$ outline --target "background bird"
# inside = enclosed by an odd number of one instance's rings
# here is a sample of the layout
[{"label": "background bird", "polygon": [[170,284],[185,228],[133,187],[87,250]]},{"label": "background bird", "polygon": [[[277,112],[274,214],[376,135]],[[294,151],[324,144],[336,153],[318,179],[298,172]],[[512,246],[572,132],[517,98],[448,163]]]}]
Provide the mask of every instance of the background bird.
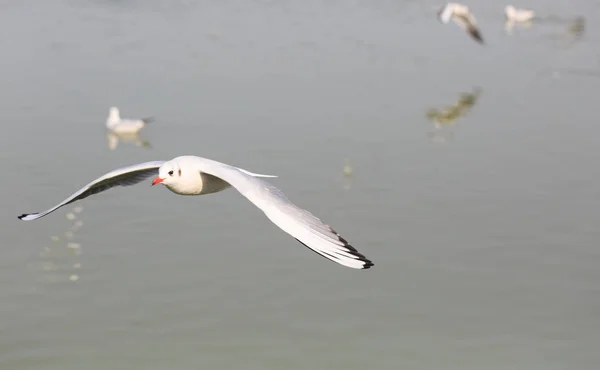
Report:
[{"label": "background bird", "polygon": [[106,125],[108,129],[116,133],[136,133],[140,131],[147,124],[155,120],[151,117],[139,119],[121,119],[119,109],[116,107],[111,107],[109,111],[109,115],[106,122]]},{"label": "background bird", "polygon": [[485,44],[480,31],[477,26],[475,18],[467,6],[456,3],[448,3],[438,11],[438,18],[442,23],[447,24],[451,19],[470,35],[474,40],[481,44]]}]

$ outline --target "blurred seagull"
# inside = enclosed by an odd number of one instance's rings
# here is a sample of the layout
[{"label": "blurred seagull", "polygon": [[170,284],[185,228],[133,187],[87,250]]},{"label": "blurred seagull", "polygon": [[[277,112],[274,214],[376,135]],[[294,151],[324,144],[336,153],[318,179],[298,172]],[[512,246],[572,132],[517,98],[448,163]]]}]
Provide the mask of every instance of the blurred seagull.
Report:
[{"label": "blurred seagull", "polygon": [[109,111],[109,115],[106,122],[106,125],[109,130],[119,134],[123,134],[127,133],[130,134],[139,132],[146,124],[151,122],[155,119],[151,118],[133,119],[122,119],[120,116],[119,109],[116,107],[111,107]]},{"label": "blurred seagull", "polygon": [[535,18],[535,13],[533,10],[525,9],[517,9],[511,5],[507,5],[505,8],[505,12],[506,20],[512,22],[529,22]]},{"label": "blurred seagull", "polygon": [[468,32],[471,37],[480,44],[484,44],[484,41],[478,28],[477,27],[475,18],[469,10],[467,6],[456,3],[448,3],[438,11],[438,18],[442,23],[447,24],[451,19],[463,29]]}]

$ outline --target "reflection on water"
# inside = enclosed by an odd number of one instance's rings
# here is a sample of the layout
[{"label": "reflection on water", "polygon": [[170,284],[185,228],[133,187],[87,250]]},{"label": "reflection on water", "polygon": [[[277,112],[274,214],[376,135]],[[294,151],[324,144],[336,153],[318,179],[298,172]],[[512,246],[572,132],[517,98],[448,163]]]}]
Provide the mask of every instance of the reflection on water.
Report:
[{"label": "reflection on water", "polygon": [[547,17],[543,19],[544,23],[560,24],[559,32],[552,33],[546,37],[556,42],[558,47],[565,49],[572,47],[580,41],[585,33],[586,29],[585,24],[586,22],[584,16],[577,16],[568,18],[558,17]]},{"label": "reflection on water", "polygon": [[514,20],[507,19],[505,22],[505,30],[507,34],[512,35],[513,28],[517,27],[521,28],[528,29],[532,27],[533,23],[532,21],[518,22],[512,21]]},{"label": "reflection on water", "polygon": [[39,275],[38,281],[45,283],[56,283],[68,281],[78,281],[80,277],[80,271],[82,267],[79,257],[82,253],[81,244],[76,241],[76,233],[83,226],[83,222],[80,218],[83,210],[83,206],[77,206],[66,214],[66,219],[70,221],[69,225],[62,236],[53,235],[49,237],[51,241],[49,246],[45,246],[39,254],[39,260],[28,265],[29,270]]},{"label": "reflection on water", "polygon": [[574,18],[567,21],[567,25],[565,29],[559,34],[555,36],[559,47],[565,49],[570,48],[579,42],[582,38],[585,32],[585,18],[581,16],[578,16]]},{"label": "reflection on water", "polygon": [[436,131],[428,133],[428,136],[435,142],[446,142],[446,140],[453,138],[453,132],[441,131],[446,127],[451,127],[455,125],[458,118],[466,116],[477,102],[482,92],[481,87],[475,87],[472,92],[464,92],[460,93],[457,101],[453,104],[440,109],[434,108],[429,108],[426,112],[426,117],[434,123],[434,127]]},{"label": "reflection on water", "polygon": [[585,32],[585,17],[579,16],[570,22],[567,28],[567,35],[571,38],[570,42],[571,44],[581,39],[581,38]]},{"label": "reflection on water", "polygon": [[555,77],[559,77],[562,73],[575,76],[586,77],[593,77],[597,78],[600,77],[600,71],[598,70],[583,69],[567,68],[559,68],[555,73]]},{"label": "reflection on water", "polygon": [[354,172],[354,168],[352,164],[350,163],[349,159],[346,159],[343,168],[342,187],[343,185],[344,190],[350,190],[352,186],[352,181]]},{"label": "reflection on water", "polygon": [[133,143],[135,146],[149,149],[151,146],[149,142],[141,137],[138,133],[119,134],[109,131],[107,134],[107,145],[110,150],[115,150],[120,142],[127,143]]},{"label": "reflection on water", "polygon": [[435,130],[437,131],[428,132],[428,137],[435,143],[445,143],[450,140],[454,138],[454,133],[450,131],[449,131]]}]

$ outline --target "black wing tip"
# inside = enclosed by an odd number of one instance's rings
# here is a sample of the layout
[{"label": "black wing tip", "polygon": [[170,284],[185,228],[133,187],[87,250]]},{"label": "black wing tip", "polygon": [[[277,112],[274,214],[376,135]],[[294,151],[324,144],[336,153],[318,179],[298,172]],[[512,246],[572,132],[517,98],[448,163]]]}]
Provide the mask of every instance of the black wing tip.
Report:
[{"label": "black wing tip", "polygon": [[358,257],[356,259],[364,263],[364,264],[361,269],[368,269],[375,265],[374,264],[374,263],[361,253],[354,247],[345,239],[339,235],[336,231],[331,228],[330,229],[338,238],[344,245],[344,246],[354,257]]},{"label": "black wing tip", "polygon": [[[375,265],[374,263],[362,254],[354,247],[347,242],[347,241],[334,231],[330,228],[334,234],[338,237],[339,241],[341,241],[348,252],[357,260],[363,262],[363,266],[358,269],[363,270],[368,269]],[[332,255],[329,255],[332,257],[326,257],[325,255],[318,252],[297,238],[295,238],[297,241],[309,249],[322,257],[330,260],[336,262],[336,258]]]},{"label": "black wing tip", "polygon": [[364,270],[371,268],[373,265],[374,267],[374,263],[369,260],[365,258],[360,261],[366,262],[365,263],[362,268]]},{"label": "black wing tip", "polygon": [[364,263],[361,269],[368,269],[375,265],[374,264],[374,263],[361,253],[357,251],[357,249],[351,245],[346,242],[343,238],[339,237],[342,242],[344,243],[344,247],[347,248],[351,255],[352,254],[358,260]]},{"label": "black wing tip", "polygon": [[155,118],[153,117],[145,117],[147,118],[142,118],[142,121],[146,124],[151,123],[155,121]]},{"label": "black wing tip", "polygon": [[485,45],[485,42],[481,34],[477,29],[473,29],[470,33],[474,40],[478,42],[479,44],[484,45]]},{"label": "black wing tip", "polygon": [[28,216],[33,215],[31,214],[23,214],[17,217],[19,218],[17,219],[24,220],[22,219]]}]

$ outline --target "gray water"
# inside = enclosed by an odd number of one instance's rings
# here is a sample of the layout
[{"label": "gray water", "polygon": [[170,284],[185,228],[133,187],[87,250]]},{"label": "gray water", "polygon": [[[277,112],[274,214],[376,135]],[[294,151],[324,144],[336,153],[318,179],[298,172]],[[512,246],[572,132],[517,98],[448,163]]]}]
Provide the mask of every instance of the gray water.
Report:
[{"label": "gray water", "polygon": [[[2,190],[0,197],[0,368],[5,369],[513,369],[600,369],[600,255],[598,222],[600,199],[598,100],[600,86],[598,53],[600,4],[589,1],[530,1],[526,4],[544,15],[586,16],[585,33],[578,39],[567,34],[568,22],[548,22],[504,32],[503,4],[479,0],[467,3],[476,15],[487,45],[479,46],[454,25],[442,25],[435,19],[434,2],[390,0],[348,1],[116,1],[6,1],[0,5],[0,86]],[[280,175],[272,181],[294,201],[326,221],[376,264],[366,272],[348,269],[316,256],[276,227],[233,189],[205,197],[179,197],[147,182],[95,195],[34,222],[19,222],[17,215],[50,207],[99,175],[124,165],[186,154],[201,155],[261,173]],[[123,141],[109,149],[104,124],[110,105],[119,105],[123,116],[157,118],[141,133],[148,146]],[[460,94],[478,87],[482,93],[467,114],[437,130],[425,111],[454,104]]]}]

